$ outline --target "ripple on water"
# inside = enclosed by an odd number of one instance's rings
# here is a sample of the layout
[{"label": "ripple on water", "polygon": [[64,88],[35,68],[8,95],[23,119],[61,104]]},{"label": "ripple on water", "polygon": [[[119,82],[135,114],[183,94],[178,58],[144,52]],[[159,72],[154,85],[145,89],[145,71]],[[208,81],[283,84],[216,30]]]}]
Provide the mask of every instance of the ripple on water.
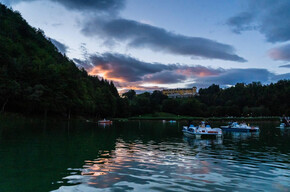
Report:
[{"label": "ripple on water", "polygon": [[[287,182],[289,179],[289,161],[285,155],[281,156],[282,160],[278,162],[272,161],[277,158],[274,153],[256,152],[249,150],[242,151],[236,150],[236,146],[232,144],[225,146],[222,141],[212,140],[184,140],[157,142],[152,141],[145,143],[139,140],[132,142],[126,142],[120,139],[118,139],[115,150],[109,151],[99,151],[99,158],[92,160],[86,160],[81,171],[81,175],[72,175],[62,178],[75,186],[62,186],[57,191],[106,191],[119,190],[124,191],[128,190],[141,191],[149,190],[154,191],[228,191],[236,190],[239,191],[251,191],[275,189],[278,190],[283,190],[290,186]],[[280,181],[272,182],[277,179]],[[241,147],[246,147],[246,144]]]}]

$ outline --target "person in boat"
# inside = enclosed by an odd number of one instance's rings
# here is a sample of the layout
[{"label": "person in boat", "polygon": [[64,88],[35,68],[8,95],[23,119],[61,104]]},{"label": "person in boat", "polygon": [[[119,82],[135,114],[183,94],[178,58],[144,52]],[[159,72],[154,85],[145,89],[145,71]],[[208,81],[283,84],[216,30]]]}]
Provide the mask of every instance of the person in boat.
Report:
[{"label": "person in boat", "polygon": [[207,121],[205,121],[205,126],[209,125],[211,124]]},{"label": "person in boat", "polygon": [[205,127],[205,121],[202,121],[200,126],[198,127],[203,128]]},{"label": "person in boat", "polygon": [[286,119],[285,115],[283,115],[282,122],[283,123],[284,123],[286,127],[289,127],[290,125],[289,121]]},{"label": "person in boat", "polygon": [[193,126],[193,121],[189,120],[188,121],[188,126],[189,128],[192,124]]},{"label": "person in boat", "polygon": [[187,125],[188,123],[188,127],[190,127],[191,123],[191,121],[189,119]]}]

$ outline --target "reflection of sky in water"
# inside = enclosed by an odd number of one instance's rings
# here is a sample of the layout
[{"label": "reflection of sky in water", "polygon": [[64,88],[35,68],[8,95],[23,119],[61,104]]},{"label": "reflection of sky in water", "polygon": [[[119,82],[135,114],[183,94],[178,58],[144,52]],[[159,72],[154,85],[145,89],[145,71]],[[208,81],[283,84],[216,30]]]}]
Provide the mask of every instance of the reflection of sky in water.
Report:
[{"label": "reflection of sky in water", "polygon": [[[257,152],[248,147],[246,151],[241,152],[241,149],[232,145],[225,146],[223,140],[199,140],[184,138],[183,140],[169,141],[158,143],[151,141],[147,143],[143,143],[138,140],[129,143],[119,139],[116,143],[116,150],[108,151],[99,151],[99,158],[92,160],[86,160],[82,170],[63,179],[74,186],[61,186],[58,191],[123,191],[127,190],[142,191],[197,191],[208,190],[221,191],[225,190],[252,191],[260,190],[285,191],[290,187],[289,182],[289,155],[277,155],[269,149],[268,153]],[[258,137],[254,134],[238,133],[232,134],[236,141],[243,140],[250,137]]]}]

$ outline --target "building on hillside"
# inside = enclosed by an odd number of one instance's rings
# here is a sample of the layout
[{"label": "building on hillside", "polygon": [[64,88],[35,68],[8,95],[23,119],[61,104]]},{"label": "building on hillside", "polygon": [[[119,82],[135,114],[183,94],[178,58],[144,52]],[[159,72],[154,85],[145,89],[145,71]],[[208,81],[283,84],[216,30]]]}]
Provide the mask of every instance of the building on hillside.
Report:
[{"label": "building on hillside", "polygon": [[163,94],[168,96],[170,98],[186,98],[195,96],[197,93],[197,88],[195,87],[191,87],[193,88],[183,88],[179,89],[181,88],[173,89],[164,89],[162,92]]}]

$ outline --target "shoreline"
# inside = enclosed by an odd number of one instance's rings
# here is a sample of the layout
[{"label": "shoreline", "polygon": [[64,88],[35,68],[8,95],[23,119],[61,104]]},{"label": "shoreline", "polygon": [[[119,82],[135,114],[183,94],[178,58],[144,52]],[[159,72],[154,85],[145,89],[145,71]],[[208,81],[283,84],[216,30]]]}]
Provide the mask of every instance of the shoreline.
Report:
[{"label": "shoreline", "polygon": [[191,117],[181,116],[163,117],[158,117],[140,116],[138,117],[120,118],[113,118],[113,120],[119,121],[138,120],[171,120],[180,121],[184,120],[197,121],[201,121],[205,120],[210,121],[280,121],[280,117],[279,116],[267,117]]},{"label": "shoreline", "polygon": [[[200,117],[182,116],[178,116],[170,114],[167,114],[163,116],[159,115],[150,114],[146,114],[144,115],[136,116],[124,118],[106,118],[114,121],[118,121],[122,122],[132,120],[163,120],[170,121],[168,120],[183,121],[189,121],[187,120],[194,121],[201,121],[205,120],[210,121],[280,121],[280,117],[278,116],[271,116],[249,117]],[[47,116],[46,118],[40,115],[25,115],[20,113],[16,113],[6,112],[0,114],[0,118],[12,117],[13,118],[23,118],[44,119],[49,119],[70,120],[83,120],[96,121],[96,119],[91,117],[77,116],[70,119],[68,119],[62,116]]]}]

